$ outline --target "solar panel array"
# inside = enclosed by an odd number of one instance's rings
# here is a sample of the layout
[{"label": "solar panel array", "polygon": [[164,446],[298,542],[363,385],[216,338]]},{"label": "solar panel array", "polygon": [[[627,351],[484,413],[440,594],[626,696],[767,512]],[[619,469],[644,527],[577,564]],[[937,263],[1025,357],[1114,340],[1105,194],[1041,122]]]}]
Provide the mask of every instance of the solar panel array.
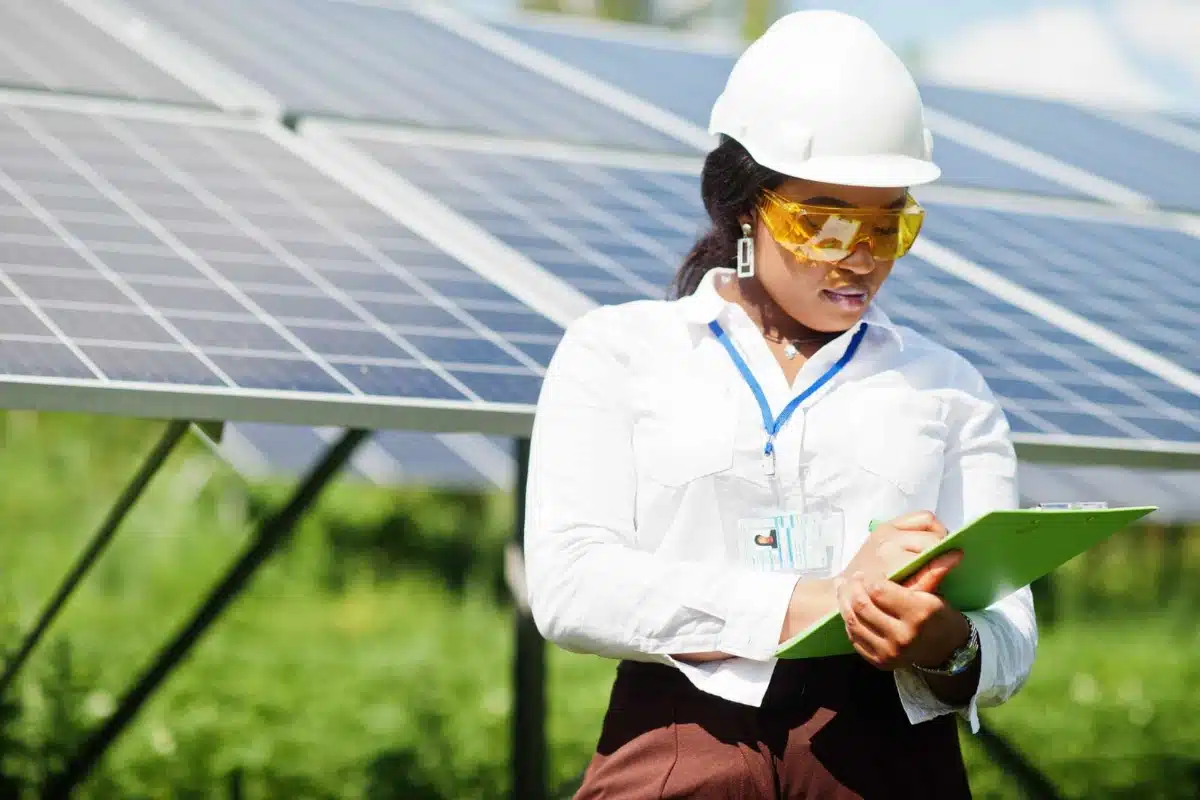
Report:
[{"label": "solar panel array", "polygon": [[[514,255],[594,304],[664,296],[671,273],[707,222],[699,202],[698,172],[708,111],[735,56],[735,49],[694,45],[668,35],[612,33],[580,25],[470,20],[441,7],[361,0],[213,0],[183,4],[167,0],[99,0],[126,27],[148,22],[200,51],[302,120],[296,135],[269,119],[47,103],[14,97],[0,104],[0,366],[12,385],[41,382],[84,387],[102,409],[259,421],[230,429],[244,464],[294,468],[316,453],[331,431],[279,423],[435,428],[443,434],[381,433],[355,469],[372,480],[501,486],[513,470],[504,441],[451,430],[514,431],[513,418],[435,416],[449,408],[527,416],[561,329],[556,315],[490,266]],[[1086,340],[1046,314],[998,297],[993,287],[952,275],[921,250],[900,264],[881,299],[891,316],[971,357],[999,394],[1019,438],[1069,444],[1104,440],[1134,449],[1200,452],[1200,400],[1191,387],[1200,357],[1191,337],[1200,299],[1194,272],[1200,239],[1161,216],[1112,221],[1111,214],[1019,212],[935,194],[926,239],[1099,327],[1120,348]],[[1099,183],[1147,205],[1195,211],[1200,154],[1185,136],[1155,136],[1151,126],[1047,101],[923,86],[934,115],[935,151],[949,187],[1063,200],[1095,200]],[[199,104],[223,89],[192,69],[187,87],[74,12],[75,0],[26,7],[10,0],[0,8],[13,21],[0,81],[25,88]],[[457,229],[491,236],[494,252],[464,256],[453,230],[400,222],[391,209],[415,189],[457,214]],[[314,156],[330,134],[374,166],[365,172],[336,168],[337,156]],[[46,70],[36,56],[46,41],[71,53]],[[1178,374],[1129,353],[1139,347],[1175,363]],[[1185,132],[1194,119],[1159,120]]]},{"label": "solar panel array", "polygon": [[181,3],[174,0],[133,0],[133,5],[266,89],[294,111],[491,134],[642,149],[682,149],[684,145],[641,123],[589,101],[557,83],[455,33],[409,9],[324,0],[206,0],[202,3]]}]

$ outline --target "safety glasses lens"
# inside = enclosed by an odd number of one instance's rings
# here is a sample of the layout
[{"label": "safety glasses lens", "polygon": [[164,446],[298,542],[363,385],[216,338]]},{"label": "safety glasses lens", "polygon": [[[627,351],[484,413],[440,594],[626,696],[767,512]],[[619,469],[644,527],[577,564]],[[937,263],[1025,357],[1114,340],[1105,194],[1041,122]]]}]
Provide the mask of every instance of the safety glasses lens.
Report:
[{"label": "safety glasses lens", "polygon": [[924,211],[911,196],[907,196],[905,206],[899,210],[826,208],[787,201],[772,193],[766,193],[760,206],[760,213],[773,238],[784,247],[809,260],[835,262],[844,259],[863,242],[867,243],[873,257],[879,260],[892,260],[905,255],[911,248],[923,225]]}]

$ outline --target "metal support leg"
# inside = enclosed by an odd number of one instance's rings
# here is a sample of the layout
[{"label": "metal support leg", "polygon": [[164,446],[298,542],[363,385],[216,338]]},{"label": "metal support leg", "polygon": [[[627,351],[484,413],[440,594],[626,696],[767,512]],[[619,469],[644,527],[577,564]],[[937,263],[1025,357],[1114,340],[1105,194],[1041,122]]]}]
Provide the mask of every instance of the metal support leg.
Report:
[{"label": "metal support leg", "polygon": [[0,678],[0,695],[6,693],[26,661],[66,602],[111,542],[121,524],[154,476],[189,429],[190,422],[173,420],[167,427],[155,447],[124,490],[98,530],[40,615],[32,630],[26,635],[18,649],[6,662],[4,671]]},{"label": "metal support leg", "polygon": [[[1015,781],[1020,788],[1023,797],[1033,800],[1061,800],[1062,796],[1052,782],[1014,746],[1004,737],[982,722],[976,738],[990,760]],[[969,730],[965,723],[961,723],[964,730]]]},{"label": "metal support leg", "polygon": [[367,430],[347,430],[338,442],[330,448],[298,487],[285,507],[263,523],[243,554],[214,588],[186,625],[159,654],[138,680],[121,699],[116,709],[103,725],[84,742],[62,771],[48,780],[42,795],[46,798],[64,798],[84,779],[161,683],[187,655],[198,640],[245,587],[258,569],[288,535],[299,520],[368,434]]},{"label": "metal support leg", "polygon": [[[514,712],[512,716],[512,797],[516,800],[544,800],[547,796],[545,666],[545,643],[536,627],[525,600],[515,597],[516,614],[514,652]],[[516,444],[517,476],[515,541],[522,553],[525,526],[524,503],[528,475],[529,439],[518,439]]]}]

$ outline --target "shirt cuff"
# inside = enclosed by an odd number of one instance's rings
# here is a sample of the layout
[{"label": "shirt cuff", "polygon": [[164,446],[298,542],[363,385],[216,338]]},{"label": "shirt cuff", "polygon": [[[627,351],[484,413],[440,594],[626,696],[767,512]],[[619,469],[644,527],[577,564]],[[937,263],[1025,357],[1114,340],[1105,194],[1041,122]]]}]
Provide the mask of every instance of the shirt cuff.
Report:
[{"label": "shirt cuff", "polygon": [[783,625],[799,576],[781,572],[739,572],[729,595],[731,604],[727,610],[724,625],[718,641],[718,650],[731,655],[758,661],[771,660],[778,648]]},{"label": "shirt cuff", "polygon": [[979,699],[988,695],[995,682],[998,669],[996,639],[983,612],[964,612],[975,627],[979,637],[980,674],[976,691],[965,706],[954,706],[946,703],[936,696],[918,670],[906,669],[894,671],[895,681],[900,699],[910,723],[915,725],[949,713],[957,713],[968,722],[972,733],[977,733],[980,726],[978,710]]}]

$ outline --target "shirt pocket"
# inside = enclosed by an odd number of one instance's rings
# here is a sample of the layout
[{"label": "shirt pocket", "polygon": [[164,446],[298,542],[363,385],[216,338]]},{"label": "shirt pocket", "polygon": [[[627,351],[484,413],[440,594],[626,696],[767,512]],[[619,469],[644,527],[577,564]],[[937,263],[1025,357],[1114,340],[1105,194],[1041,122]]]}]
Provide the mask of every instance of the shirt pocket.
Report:
[{"label": "shirt pocket", "polygon": [[889,390],[868,391],[856,399],[854,445],[851,449],[851,457],[861,471],[878,480],[910,501],[924,501],[928,505],[935,504],[943,475],[947,432],[942,399],[908,390]]},{"label": "shirt pocket", "polygon": [[638,418],[633,430],[633,449],[638,478],[667,487],[678,488],[710,475],[729,470],[733,463],[736,422],[728,388],[715,388],[710,384],[700,384],[695,379],[659,377],[644,383],[641,388]]}]

